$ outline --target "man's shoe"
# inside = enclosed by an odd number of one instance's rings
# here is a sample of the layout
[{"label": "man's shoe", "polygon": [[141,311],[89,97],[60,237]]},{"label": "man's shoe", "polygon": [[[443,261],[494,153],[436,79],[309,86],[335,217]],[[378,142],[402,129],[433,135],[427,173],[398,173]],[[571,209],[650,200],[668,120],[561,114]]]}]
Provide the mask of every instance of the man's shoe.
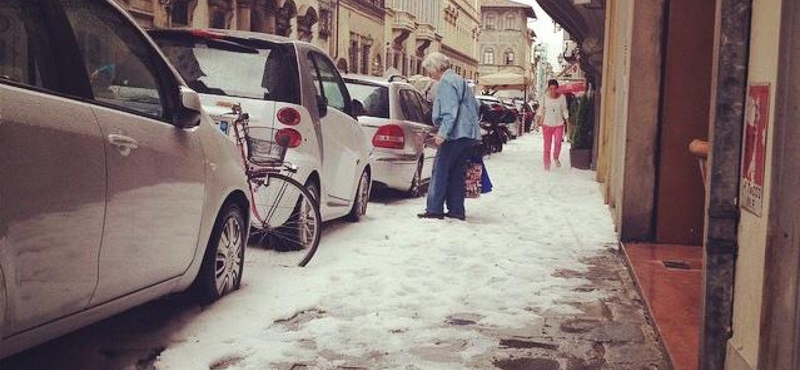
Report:
[{"label": "man's shoe", "polygon": [[460,216],[451,214],[450,213],[446,213],[445,212],[444,217],[457,219],[463,221],[465,221],[466,217],[463,215]]},{"label": "man's shoe", "polygon": [[417,214],[418,218],[425,219],[443,219],[445,215],[444,214],[436,213],[425,212],[423,213]]}]

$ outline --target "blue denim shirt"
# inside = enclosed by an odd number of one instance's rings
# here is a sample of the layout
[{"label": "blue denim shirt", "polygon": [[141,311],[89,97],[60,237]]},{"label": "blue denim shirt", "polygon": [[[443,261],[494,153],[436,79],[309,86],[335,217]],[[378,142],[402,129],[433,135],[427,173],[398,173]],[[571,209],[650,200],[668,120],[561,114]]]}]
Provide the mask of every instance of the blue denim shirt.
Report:
[{"label": "blue denim shirt", "polygon": [[465,80],[451,70],[447,70],[441,77],[436,96],[434,100],[432,115],[433,122],[439,129],[438,135],[448,140],[455,140],[461,138],[480,140],[479,115],[479,106],[477,101]]}]

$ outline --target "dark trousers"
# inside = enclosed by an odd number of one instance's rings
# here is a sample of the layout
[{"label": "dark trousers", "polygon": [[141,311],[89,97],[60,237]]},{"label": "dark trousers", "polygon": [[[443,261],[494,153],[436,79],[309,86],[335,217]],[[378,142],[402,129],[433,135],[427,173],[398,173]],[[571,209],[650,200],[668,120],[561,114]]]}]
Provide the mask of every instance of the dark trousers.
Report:
[{"label": "dark trousers", "polygon": [[455,140],[446,141],[438,150],[433,169],[432,177],[427,197],[427,213],[444,214],[444,206],[446,203],[449,214],[456,216],[465,216],[464,202],[465,198],[465,179],[466,161],[473,153],[476,141],[465,138]]}]

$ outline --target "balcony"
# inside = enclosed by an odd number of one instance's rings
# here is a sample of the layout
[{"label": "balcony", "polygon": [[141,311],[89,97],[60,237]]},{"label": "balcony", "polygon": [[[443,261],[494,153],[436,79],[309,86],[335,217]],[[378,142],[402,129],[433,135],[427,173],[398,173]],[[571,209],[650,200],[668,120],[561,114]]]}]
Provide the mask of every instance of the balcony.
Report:
[{"label": "balcony", "polygon": [[417,24],[417,37],[416,35],[417,40],[423,40],[431,42],[441,39],[441,36],[436,34],[436,30],[435,27],[429,24],[423,24]]},{"label": "balcony", "polygon": [[413,32],[417,29],[416,18],[414,15],[404,10],[395,10],[395,14],[393,26],[392,26],[394,31],[398,31],[402,33],[409,33]]}]

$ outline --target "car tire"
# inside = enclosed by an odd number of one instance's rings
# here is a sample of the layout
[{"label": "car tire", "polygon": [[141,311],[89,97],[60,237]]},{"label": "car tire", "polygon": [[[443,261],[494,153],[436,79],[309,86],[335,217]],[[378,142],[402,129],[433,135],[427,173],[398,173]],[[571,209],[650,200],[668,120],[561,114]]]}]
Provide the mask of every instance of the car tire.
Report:
[{"label": "car tire", "polygon": [[416,170],[412,179],[412,182],[410,187],[406,193],[407,198],[418,198],[424,193],[421,178],[422,174],[423,164],[422,160],[420,160],[417,165]]},{"label": "car tire", "polygon": [[216,221],[204,255],[203,261],[198,275],[195,281],[196,285],[195,289],[197,297],[202,303],[210,303],[231,292],[239,289],[242,278],[247,237],[244,213],[239,205],[231,203],[225,206]]},{"label": "car tire", "polygon": [[357,222],[361,220],[366,213],[368,203],[371,189],[371,179],[368,171],[364,170],[361,175],[352,208],[346,219],[351,222]]}]

